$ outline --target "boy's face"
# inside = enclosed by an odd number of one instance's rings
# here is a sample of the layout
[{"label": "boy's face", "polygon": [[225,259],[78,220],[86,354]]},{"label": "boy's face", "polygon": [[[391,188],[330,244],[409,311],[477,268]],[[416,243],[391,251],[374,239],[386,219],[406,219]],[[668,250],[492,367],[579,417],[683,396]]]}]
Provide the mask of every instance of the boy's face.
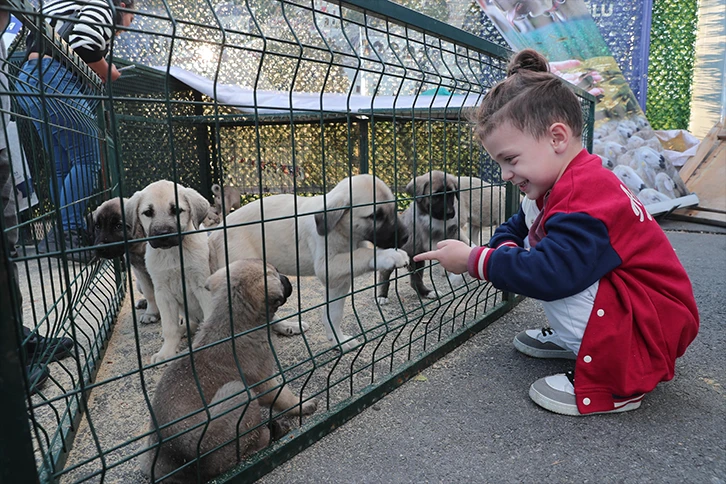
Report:
[{"label": "boy's face", "polygon": [[566,166],[558,152],[556,134],[549,132],[539,139],[534,138],[531,134],[520,131],[509,123],[505,123],[495,129],[483,139],[484,148],[500,166],[503,180],[510,181],[520,189],[528,198],[535,200],[541,197],[549,190],[560,177]]}]

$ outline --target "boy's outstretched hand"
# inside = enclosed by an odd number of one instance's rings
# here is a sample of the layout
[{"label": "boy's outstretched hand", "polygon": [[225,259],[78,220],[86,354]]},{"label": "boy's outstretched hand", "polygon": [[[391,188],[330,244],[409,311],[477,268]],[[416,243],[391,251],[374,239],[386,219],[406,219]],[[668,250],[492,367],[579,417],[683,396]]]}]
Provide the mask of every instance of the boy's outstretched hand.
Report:
[{"label": "boy's outstretched hand", "polygon": [[457,274],[467,272],[467,266],[469,257],[472,247],[461,241],[453,239],[440,241],[437,245],[437,250],[427,252],[414,256],[414,261],[418,262],[426,260],[438,260],[447,271]]}]

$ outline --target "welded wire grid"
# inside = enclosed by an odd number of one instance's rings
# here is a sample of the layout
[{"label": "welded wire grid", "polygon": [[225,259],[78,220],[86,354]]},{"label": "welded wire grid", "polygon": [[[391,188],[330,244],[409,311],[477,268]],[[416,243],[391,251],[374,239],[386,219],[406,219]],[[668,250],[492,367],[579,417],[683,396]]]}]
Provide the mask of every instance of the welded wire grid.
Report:
[{"label": "welded wire grid", "polygon": [[[82,83],[79,94],[68,94],[56,74],[46,73],[43,82],[38,82],[41,70],[26,66],[24,74],[20,70],[26,59],[22,37],[9,50],[3,69],[8,79],[8,90],[0,95],[11,97],[11,121],[2,123],[3,135],[8,141],[8,153],[12,167],[11,181],[14,188],[4,212],[14,212],[16,223],[6,216],[2,234],[18,245],[9,249],[9,259],[17,270],[17,286],[10,287],[13,306],[2,310],[8,318],[12,312],[27,330],[21,332],[19,344],[23,353],[27,387],[31,389],[27,397],[27,409],[39,473],[47,479],[55,468],[62,466],[62,460],[70,446],[86,402],[88,388],[98,370],[100,358],[120,305],[125,277],[110,261],[91,261],[90,255],[79,243],[82,237],[71,238],[68,222],[74,213],[83,218],[84,206],[110,191],[111,178],[106,154],[105,131],[96,106],[102,97],[101,84],[64,44],[50,47],[51,39],[36,27],[34,31],[41,45],[46,45],[54,60],[62,61]],[[103,170],[83,170],[69,181],[65,191],[77,192],[79,184],[94,186],[93,194],[77,197],[63,196],[67,170],[65,147],[82,155],[87,153],[95,166],[103,165]],[[28,4],[19,3],[5,7],[25,22],[25,31],[34,26],[43,26]],[[69,356],[59,361],[54,361],[63,350],[52,345],[37,345],[37,338],[70,338],[75,344]]]},{"label": "welded wire grid", "polygon": [[[127,197],[154,180],[169,179],[209,196],[211,183],[240,187],[244,201],[288,192],[307,196],[325,194],[346,176],[373,173],[393,189],[400,210],[414,202],[404,189],[411,179],[436,168],[460,177],[477,176],[494,188],[486,201],[505,200],[505,190],[494,162],[476,145],[468,119],[468,111],[505,72],[506,52],[499,47],[445,28],[392,4],[383,4],[380,11],[370,11],[363,2],[259,1],[232,2],[148,2],[141,3],[131,28],[113,41],[112,60],[119,65],[138,65],[107,89],[104,106],[109,131],[107,181],[89,210],[113,193]],[[377,304],[374,292],[381,282],[376,272],[350,280],[342,328],[364,344],[343,354],[326,339],[319,315],[341,296],[329,294],[315,277],[291,277],[294,293],[274,318],[311,324],[303,335],[282,338],[261,321],[257,331],[264,331],[274,354],[278,377],[305,400],[318,399],[318,411],[311,417],[289,419],[297,439],[284,438],[235,469],[251,479],[302,442],[310,442],[346,418],[377,390],[410,377],[417,364],[507,307],[504,295],[487,284],[467,278],[460,288],[452,284],[437,264],[425,268],[425,284],[439,295],[435,300],[422,299],[409,287],[406,269],[394,273],[387,306]],[[37,462],[44,480],[130,482],[142,479],[138,457],[148,448],[147,437],[155,432],[150,400],[166,365],[149,365],[149,359],[161,344],[159,325],[140,325],[134,303],[140,296],[132,284],[110,335],[116,299],[124,287],[124,272],[110,273],[111,262],[80,266],[94,275],[77,283],[82,298],[99,298],[98,286],[109,285],[104,305],[97,301],[98,313],[88,319],[99,328],[88,341],[109,341],[105,352],[77,353],[72,362],[98,369],[95,380],[55,386],[51,397],[33,396],[33,408],[62,414],[84,402],[85,416],[61,449],[47,443],[70,426],[59,417],[47,425],[37,418],[32,422]],[[252,91],[254,100],[227,106],[169,76],[171,65],[215,81],[214,93],[226,83]],[[27,253],[17,259],[41,278],[47,278],[54,260],[56,272],[73,273],[78,265]],[[293,97],[301,92],[318,94],[319,107],[291,108]],[[32,129],[26,125],[24,147],[35,147],[34,161],[46,156],[32,141]],[[50,176],[37,165],[32,171],[37,185]],[[331,108],[325,99],[332,94],[343,99],[342,107]],[[583,94],[583,109],[591,122],[592,99]],[[38,208],[36,217],[51,217],[56,207]],[[265,408],[262,426],[281,415]],[[40,324],[48,309],[24,318]],[[78,337],[78,320],[71,317],[67,323]],[[461,192],[460,196],[475,200],[475,192]],[[484,226],[484,242],[494,229]],[[66,359],[50,368],[70,366]],[[223,224],[210,230],[232,230]],[[27,275],[27,291],[35,286]],[[278,98],[263,97],[272,90]]]}]

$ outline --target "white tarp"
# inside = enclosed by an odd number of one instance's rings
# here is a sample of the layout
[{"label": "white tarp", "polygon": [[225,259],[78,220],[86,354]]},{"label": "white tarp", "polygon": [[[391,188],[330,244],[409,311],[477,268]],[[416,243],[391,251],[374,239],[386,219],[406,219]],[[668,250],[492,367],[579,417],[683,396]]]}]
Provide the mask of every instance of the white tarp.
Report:
[{"label": "white tarp", "polygon": [[[471,93],[464,95],[447,94],[410,96],[369,96],[332,93],[289,92],[281,91],[255,91],[230,84],[221,84],[181,68],[172,66],[168,69],[170,75],[194,89],[223,104],[228,105],[244,113],[277,114],[293,111],[300,114],[305,113],[333,112],[344,113],[364,113],[371,110],[403,110],[413,108],[422,110],[429,109],[449,109],[455,112],[464,107],[474,107],[480,102],[480,95]],[[156,69],[166,72],[166,67],[156,67]]]}]

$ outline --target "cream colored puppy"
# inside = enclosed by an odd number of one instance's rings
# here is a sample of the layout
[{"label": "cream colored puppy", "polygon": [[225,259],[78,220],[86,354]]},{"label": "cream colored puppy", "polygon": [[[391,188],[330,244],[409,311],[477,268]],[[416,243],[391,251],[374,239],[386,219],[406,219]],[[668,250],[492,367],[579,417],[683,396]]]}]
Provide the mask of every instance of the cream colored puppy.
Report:
[{"label": "cream colored puppy", "polygon": [[[326,288],[327,305],[323,309],[322,319],[328,340],[344,352],[360,344],[355,338],[342,332],[340,326],[344,311],[345,297],[349,292],[353,278],[375,270],[390,270],[406,266],[409,258],[405,251],[392,248],[403,245],[406,237],[403,225],[398,223],[395,198],[389,187],[381,180],[370,175],[357,175],[343,180],[326,195],[313,197],[298,197],[288,194],[271,196],[248,204],[230,214],[226,219],[226,239],[229,247],[225,248],[225,231],[216,231],[209,237],[211,266],[212,272],[242,258],[259,258],[274,266],[283,274],[297,276],[316,276]],[[289,335],[306,330],[308,325],[283,321],[272,326],[276,332]],[[261,232],[264,225],[264,240]]]},{"label": "cream colored puppy", "polygon": [[[185,326],[179,316],[185,316],[185,300],[192,331],[212,310],[211,296],[204,286],[210,274],[208,236],[204,233],[186,233],[196,230],[207,215],[210,205],[204,197],[193,189],[164,180],[152,183],[133,195],[125,205],[126,219],[133,226],[138,220],[146,237],[151,237],[146,247],[145,258],[147,269],[153,283],[155,296],[161,319],[163,343],[161,349],[150,358],[153,364],[173,357],[185,332]],[[182,279],[182,252],[184,270]]]}]

